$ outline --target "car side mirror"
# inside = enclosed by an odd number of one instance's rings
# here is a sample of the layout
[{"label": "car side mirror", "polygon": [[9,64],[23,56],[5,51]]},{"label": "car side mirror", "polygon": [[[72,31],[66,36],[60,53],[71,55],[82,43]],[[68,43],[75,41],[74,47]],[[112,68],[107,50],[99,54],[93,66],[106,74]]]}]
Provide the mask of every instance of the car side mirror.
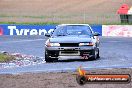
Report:
[{"label": "car side mirror", "polygon": [[51,35],[48,33],[45,34],[46,37],[50,37]]},{"label": "car side mirror", "polygon": [[101,34],[97,32],[94,32],[93,35],[95,36],[99,36]]}]

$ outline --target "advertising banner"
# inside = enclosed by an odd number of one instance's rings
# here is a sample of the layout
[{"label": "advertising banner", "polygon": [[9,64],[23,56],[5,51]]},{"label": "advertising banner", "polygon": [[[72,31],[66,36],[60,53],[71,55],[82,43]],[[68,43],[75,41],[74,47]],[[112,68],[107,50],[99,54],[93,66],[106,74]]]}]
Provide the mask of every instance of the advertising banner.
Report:
[{"label": "advertising banner", "polygon": [[53,30],[55,30],[53,29],[57,26],[55,25],[0,25],[0,31],[1,35],[45,35],[45,33],[49,32]]},{"label": "advertising banner", "polygon": [[132,25],[103,25],[102,28],[102,36],[115,36],[128,37],[132,37]]},{"label": "advertising banner", "polygon": [[[45,35],[45,33],[49,33],[54,30],[54,28],[58,25],[13,25],[3,24],[5,25],[1,24],[0,27],[0,35]],[[93,30],[93,31],[98,32],[101,34],[102,34],[102,25],[91,25],[91,26]]]}]

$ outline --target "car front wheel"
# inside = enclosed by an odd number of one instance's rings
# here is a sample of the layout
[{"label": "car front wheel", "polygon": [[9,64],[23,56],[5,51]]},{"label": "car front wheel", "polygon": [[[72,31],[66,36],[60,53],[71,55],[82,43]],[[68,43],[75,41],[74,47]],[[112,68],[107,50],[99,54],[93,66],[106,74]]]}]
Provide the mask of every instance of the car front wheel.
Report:
[{"label": "car front wheel", "polygon": [[53,59],[49,57],[47,53],[45,51],[45,61],[48,62],[53,62]]},{"label": "car front wheel", "polygon": [[92,60],[97,60],[95,59],[99,58],[99,48],[96,52],[96,50],[93,50],[93,56],[89,59]]},{"label": "car front wheel", "polygon": [[97,58],[100,58],[100,53],[98,48],[98,51]]}]

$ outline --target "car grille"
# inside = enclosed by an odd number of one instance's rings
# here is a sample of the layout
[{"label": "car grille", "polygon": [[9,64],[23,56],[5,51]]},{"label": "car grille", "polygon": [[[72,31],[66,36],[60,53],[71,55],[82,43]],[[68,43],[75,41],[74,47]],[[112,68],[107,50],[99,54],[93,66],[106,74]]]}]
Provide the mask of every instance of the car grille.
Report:
[{"label": "car grille", "polygon": [[60,53],[59,54],[63,56],[64,55],[80,55],[80,52],[76,50],[63,50],[65,51],[60,51]]},{"label": "car grille", "polygon": [[60,46],[63,47],[79,47],[79,44],[77,43],[60,43]]}]

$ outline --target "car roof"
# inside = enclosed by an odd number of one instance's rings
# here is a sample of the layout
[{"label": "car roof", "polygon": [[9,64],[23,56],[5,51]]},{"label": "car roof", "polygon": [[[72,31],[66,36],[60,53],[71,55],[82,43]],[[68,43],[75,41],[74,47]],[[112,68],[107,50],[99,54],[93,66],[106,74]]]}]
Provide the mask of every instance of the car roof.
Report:
[{"label": "car roof", "polygon": [[87,24],[61,24],[57,26],[78,26],[76,25],[83,26],[90,26]]},{"label": "car roof", "polygon": [[61,24],[55,27],[62,26],[78,26],[76,25],[81,26],[87,26],[91,29],[92,33],[93,31],[90,25],[88,24]]}]

